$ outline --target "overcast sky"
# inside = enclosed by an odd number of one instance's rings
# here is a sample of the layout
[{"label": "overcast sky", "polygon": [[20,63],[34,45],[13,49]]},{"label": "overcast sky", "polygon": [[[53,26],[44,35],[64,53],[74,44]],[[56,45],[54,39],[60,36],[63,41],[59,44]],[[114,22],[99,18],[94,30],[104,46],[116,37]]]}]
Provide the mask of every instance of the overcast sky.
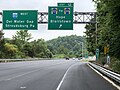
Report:
[{"label": "overcast sky", "polygon": [[[69,2],[73,2],[74,4],[74,11],[83,12],[91,12],[95,11],[94,2],[93,4],[92,0],[0,0],[0,12],[2,12],[2,10],[24,10],[22,9],[27,10],[38,10],[40,12],[48,12],[48,6],[57,6],[57,3],[60,2],[64,2],[68,3]],[[42,38],[46,40],[51,40],[49,39],[57,38],[58,36],[75,35],[82,36],[85,34],[83,33],[85,30],[85,24],[79,24],[75,25],[74,23],[74,30],[47,30],[47,24],[42,25],[40,24],[39,23],[38,30],[35,30],[29,31],[32,35],[33,39],[37,39]],[[10,30],[4,30],[5,35],[3,35],[7,38],[11,38],[13,34],[14,35],[16,31]],[[2,29],[2,25],[0,25],[0,29]]]}]

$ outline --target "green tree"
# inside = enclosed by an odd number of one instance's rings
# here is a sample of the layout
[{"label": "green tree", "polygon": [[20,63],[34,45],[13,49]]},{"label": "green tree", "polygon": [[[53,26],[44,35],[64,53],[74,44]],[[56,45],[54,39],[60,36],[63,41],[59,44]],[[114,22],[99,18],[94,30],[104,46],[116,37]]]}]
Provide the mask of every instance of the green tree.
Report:
[{"label": "green tree", "polygon": [[35,57],[46,58],[50,57],[51,59],[52,55],[52,51],[51,53],[47,46],[46,42],[42,39],[38,39],[37,41],[35,40],[31,42],[32,44],[33,50]]},{"label": "green tree", "polygon": [[[120,61],[120,46],[119,48],[120,44],[120,1],[118,0],[93,0],[96,4],[96,8],[98,16],[98,21],[99,25],[98,23],[99,39],[99,46],[101,49],[103,53],[103,50],[104,46],[109,46],[109,52],[108,54],[112,57],[113,57],[117,58],[117,61],[116,60],[116,59],[111,59],[114,60],[112,63],[113,64],[116,62],[118,62]],[[114,66],[114,67],[120,63],[118,63],[115,65],[111,65]]]},{"label": "green tree", "polygon": [[88,24],[85,26],[86,30],[85,32],[86,36],[84,37],[86,37],[87,45],[87,49],[88,51],[93,53],[94,54],[95,54],[96,46],[96,30],[94,22],[93,24],[91,23],[92,24]]},{"label": "green tree", "polygon": [[27,32],[29,31],[27,30],[19,30],[21,31],[17,31],[15,35],[13,35],[13,44],[17,45],[20,50],[22,50],[25,43],[26,44],[31,38],[32,40],[31,34]]},{"label": "green tree", "polygon": [[32,59],[35,55],[35,53],[33,43],[28,42],[28,43],[25,44],[23,48],[23,52],[25,53],[25,56],[32,57]]},{"label": "green tree", "polygon": [[7,58],[15,58],[16,54],[17,56],[18,50],[17,46],[9,43],[6,43],[4,46],[5,54],[8,54],[4,57]]},{"label": "green tree", "polygon": [[57,50],[59,51],[59,54],[63,54],[67,55],[69,51],[69,50],[62,45],[60,45]]},{"label": "green tree", "polygon": [[61,56],[63,57],[63,53],[65,57],[66,55],[70,57],[77,57],[81,55],[82,51],[82,46],[81,42],[83,42],[85,47],[86,42],[85,42],[85,38],[80,36],[72,35],[70,36],[58,37],[58,38],[47,41],[47,44],[49,49],[54,55],[58,55],[58,57]]},{"label": "green tree", "polygon": [[3,51],[4,47],[4,40],[3,36],[4,34],[2,30],[0,32],[0,58],[4,58],[3,54],[4,56],[4,51],[3,53],[4,49]]},{"label": "green tree", "polygon": [[4,34],[2,30],[0,32],[0,42],[3,38],[3,36]]}]

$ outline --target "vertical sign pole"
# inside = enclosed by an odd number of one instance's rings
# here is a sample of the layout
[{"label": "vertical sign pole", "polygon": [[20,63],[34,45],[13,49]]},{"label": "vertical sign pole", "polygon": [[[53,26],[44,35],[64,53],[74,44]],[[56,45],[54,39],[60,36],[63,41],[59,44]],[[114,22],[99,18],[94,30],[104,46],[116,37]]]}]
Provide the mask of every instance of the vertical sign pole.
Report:
[{"label": "vertical sign pole", "polygon": [[81,51],[82,57],[83,59],[83,42],[80,42],[81,47]]},{"label": "vertical sign pole", "polygon": [[99,54],[98,49],[99,51],[98,47],[98,44],[97,39],[98,41],[97,37],[97,33],[98,29],[97,24],[97,13],[96,15],[96,25],[95,23],[96,31],[96,61],[98,61],[99,56],[98,52]]}]

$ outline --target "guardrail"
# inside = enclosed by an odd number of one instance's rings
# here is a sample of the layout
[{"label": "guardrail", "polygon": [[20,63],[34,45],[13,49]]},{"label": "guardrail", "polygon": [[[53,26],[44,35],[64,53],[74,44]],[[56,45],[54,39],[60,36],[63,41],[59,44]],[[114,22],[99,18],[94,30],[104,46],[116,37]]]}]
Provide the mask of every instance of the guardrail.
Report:
[{"label": "guardrail", "polygon": [[29,61],[42,60],[50,60],[50,58],[26,58],[24,59],[0,59],[0,62],[10,62],[23,61]]},{"label": "guardrail", "polygon": [[111,79],[115,81],[120,84],[120,74],[118,74],[114,72],[104,68],[100,66],[96,65],[92,63],[89,63],[90,67],[91,66],[105,75]]}]

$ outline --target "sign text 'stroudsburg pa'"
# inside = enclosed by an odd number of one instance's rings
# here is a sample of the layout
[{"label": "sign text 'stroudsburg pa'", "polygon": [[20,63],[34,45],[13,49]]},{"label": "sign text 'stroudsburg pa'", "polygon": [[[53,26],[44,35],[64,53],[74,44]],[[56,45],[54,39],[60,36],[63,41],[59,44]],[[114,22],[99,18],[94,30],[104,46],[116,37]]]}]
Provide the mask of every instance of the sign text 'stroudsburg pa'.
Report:
[{"label": "sign text 'stroudsburg pa'", "polygon": [[7,29],[5,30],[9,29],[12,30],[10,29],[17,30],[37,30],[38,26],[38,21],[37,23],[38,19],[38,11],[36,10],[4,10],[3,13],[3,29]]},{"label": "sign text 'stroudsburg pa'", "polygon": [[71,6],[55,6],[53,7],[49,7],[48,20],[48,30],[73,30],[73,7]]}]

